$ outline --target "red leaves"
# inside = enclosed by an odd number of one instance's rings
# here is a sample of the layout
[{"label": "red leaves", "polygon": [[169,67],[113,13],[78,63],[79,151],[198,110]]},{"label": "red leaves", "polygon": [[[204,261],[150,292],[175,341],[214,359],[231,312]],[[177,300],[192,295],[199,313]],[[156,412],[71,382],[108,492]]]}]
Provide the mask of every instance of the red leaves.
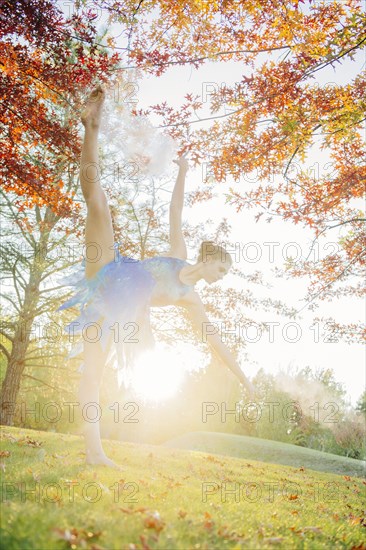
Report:
[{"label": "red leaves", "polygon": [[204,515],[204,519],[205,517],[203,524],[204,529],[208,530],[206,531],[211,531],[215,525],[211,515],[209,512],[205,512]]},{"label": "red leaves", "polygon": [[155,511],[151,512],[144,518],[143,523],[146,528],[151,529],[152,529],[158,533],[163,530],[165,526],[165,522],[162,519],[159,513],[160,512]]},{"label": "red leaves", "polygon": [[73,210],[72,202],[67,193],[62,192],[65,164],[79,161],[79,141],[72,112],[77,95],[96,78],[103,78],[117,62],[118,55],[108,56],[106,52],[91,48],[87,49],[78,42],[72,44],[68,41],[78,25],[84,26],[93,41],[95,34],[86,15],[82,24],[77,17],[66,20],[61,12],[50,2],[43,0],[39,2],[16,0],[2,4],[2,39],[0,46],[2,78],[0,82],[0,95],[3,101],[2,122],[4,131],[0,149],[0,157],[2,162],[1,179],[4,190],[29,198],[32,204],[47,204],[60,216],[70,215]]},{"label": "red leaves", "polygon": [[143,519],[143,524],[145,528],[151,529],[158,533],[164,529],[165,523],[161,517],[159,511],[152,511],[145,507],[135,508],[137,509],[129,508],[121,508],[120,506],[119,510],[129,515],[137,514],[141,513],[142,514],[147,513]]}]

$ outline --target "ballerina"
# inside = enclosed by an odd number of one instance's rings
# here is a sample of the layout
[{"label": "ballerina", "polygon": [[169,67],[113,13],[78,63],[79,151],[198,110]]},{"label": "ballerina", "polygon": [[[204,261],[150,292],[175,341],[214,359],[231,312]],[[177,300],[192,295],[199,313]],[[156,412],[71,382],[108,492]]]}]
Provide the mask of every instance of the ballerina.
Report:
[{"label": "ballerina", "polygon": [[[99,404],[99,391],[103,371],[112,342],[112,335],[107,329],[117,321],[123,326],[130,323],[138,328],[138,339],[114,339],[119,367],[124,369],[133,362],[139,352],[154,345],[150,324],[150,307],[176,305],[185,307],[192,322],[200,332],[210,322],[198,293],[194,289],[195,283],[202,279],[211,284],[223,278],[228,272],[232,264],[232,257],[224,249],[210,241],[203,242],[197,261],[192,265],[187,262],[187,250],[182,231],[181,222],[184,197],[185,178],[188,168],[188,161],[183,156],[174,162],[180,167],[171,200],[169,216],[170,227],[169,234],[170,250],[165,254],[141,261],[116,254],[112,222],[107,198],[100,182],[98,159],[98,135],[105,93],[102,87],[98,85],[89,96],[81,117],[85,130],[80,169],[80,182],[87,209],[85,236],[86,249],[93,248],[97,253],[92,259],[84,258],[85,274],[78,284],[79,292],[58,309],[64,309],[80,303],[81,313],[76,324],[82,325],[89,322],[101,330],[101,338],[88,338],[83,340],[84,366],[80,380],[79,397],[81,406],[91,402]],[[85,422],[84,430],[86,462],[90,464],[100,464],[120,468],[104,452],[100,436],[99,420],[94,422]],[[252,395],[253,386],[243,372],[235,358],[217,334],[207,334],[207,340],[213,350]]]}]

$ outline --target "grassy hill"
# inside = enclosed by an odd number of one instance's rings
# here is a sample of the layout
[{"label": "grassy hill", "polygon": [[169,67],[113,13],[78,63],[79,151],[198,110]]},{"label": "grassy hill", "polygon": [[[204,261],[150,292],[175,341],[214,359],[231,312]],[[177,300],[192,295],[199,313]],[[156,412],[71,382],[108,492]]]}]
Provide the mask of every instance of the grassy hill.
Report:
[{"label": "grassy hill", "polygon": [[29,549],[46,550],[71,548],[128,550],[247,549],[269,548],[334,549],[365,549],[364,534],[365,482],[359,478],[314,471],[305,467],[287,466],[245,458],[216,456],[202,452],[171,449],[170,447],[103,441],[109,456],[125,468],[123,472],[100,466],[85,466],[82,439],[77,436],[4,427],[2,431],[2,447],[0,460],[2,483],[1,547],[8,550]]},{"label": "grassy hill", "polygon": [[366,469],[366,461],[361,461],[290,444],[270,440],[266,440],[253,437],[214,432],[191,432],[170,440],[163,445],[168,447],[189,450],[193,450],[245,459],[251,459],[297,467],[304,467],[314,470],[335,473],[342,475],[365,477]]}]

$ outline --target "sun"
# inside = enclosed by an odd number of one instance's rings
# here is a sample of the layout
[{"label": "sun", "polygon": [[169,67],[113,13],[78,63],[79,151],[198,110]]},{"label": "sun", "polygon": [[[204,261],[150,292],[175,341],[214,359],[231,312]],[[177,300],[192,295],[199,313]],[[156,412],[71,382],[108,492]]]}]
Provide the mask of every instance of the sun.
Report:
[{"label": "sun", "polygon": [[166,400],[174,396],[182,384],[186,374],[192,370],[197,370],[202,364],[202,353],[190,346],[186,346],[179,344],[172,348],[157,342],[154,350],[142,354],[136,363],[131,373],[130,383],[133,391],[139,396],[148,401],[158,402]]}]

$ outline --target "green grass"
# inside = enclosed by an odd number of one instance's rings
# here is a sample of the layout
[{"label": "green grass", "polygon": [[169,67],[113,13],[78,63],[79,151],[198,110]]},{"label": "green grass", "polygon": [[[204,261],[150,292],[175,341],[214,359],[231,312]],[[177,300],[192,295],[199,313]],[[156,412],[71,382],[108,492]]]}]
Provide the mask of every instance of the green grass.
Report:
[{"label": "green grass", "polygon": [[[362,515],[365,504],[365,485],[362,479],[315,471],[305,468],[266,463],[248,459],[218,456],[195,451],[180,450],[159,446],[105,441],[104,446],[109,456],[126,468],[123,473],[100,466],[85,466],[82,439],[77,436],[4,427],[2,433],[2,453],[1,462],[2,490],[1,547],[8,550],[23,549],[49,550],[70,548],[131,550],[136,549],[237,549],[280,548],[323,549],[364,549],[365,520]],[[234,494],[225,494],[225,483],[227,490],[237,488],[237,502]],[[30,490],[38,486],[38,493],[25,495],[25,489]],[[203,483],[209,491],[203,499]],[[69,490],[72,483],[74,487],[74,497]],[[95,500],[97,488],[101,498]]]},{"label": "green grass", "polygon": [[253,437],[214,432],[190,432],[167,442],[163,445],[172,448],[200,451],[245,459],[251,459],[297,467],[303,467],[319,471],[334,473],[342,475],[365,477],[365,461],[358,460],[281,442],[261,439]]}]

